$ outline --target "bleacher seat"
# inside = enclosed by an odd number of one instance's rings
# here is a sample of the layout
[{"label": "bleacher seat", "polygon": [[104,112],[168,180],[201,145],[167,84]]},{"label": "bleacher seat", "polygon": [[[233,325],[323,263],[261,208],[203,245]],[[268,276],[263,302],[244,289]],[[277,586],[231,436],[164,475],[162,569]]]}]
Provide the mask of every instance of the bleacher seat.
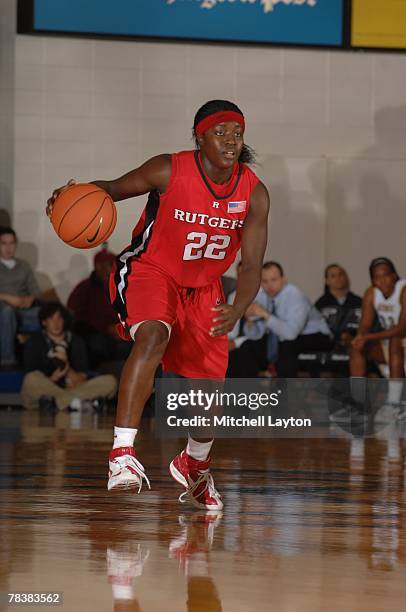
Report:
[{"label": "bleacher seat", "polygon": [[0,372],[0,406],[16,406],[21,404],[20,392],[24,376],[22,371],[15,370],[15,371]]},{"label": "bleacher seat", "polygon": [[346,375],[348,371],[349,356],[346,352],[334,351],[328,352],[314,352],[300,353],[298,356],[299,364],[305,366],[307,365],[309,370],[313,370],[317,368],[318,371],[322,370],[326,371],[330,370],[334,372],[339,371]]}]

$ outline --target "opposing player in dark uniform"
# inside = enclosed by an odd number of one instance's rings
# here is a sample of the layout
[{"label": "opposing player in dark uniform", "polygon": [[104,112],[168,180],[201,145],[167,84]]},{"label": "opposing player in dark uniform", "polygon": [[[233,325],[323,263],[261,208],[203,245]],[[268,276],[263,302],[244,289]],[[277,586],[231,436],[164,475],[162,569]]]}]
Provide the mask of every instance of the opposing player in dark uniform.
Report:
[{"label": "opposing player in dark uniform", "polygon": [[[120,382],[114,443],[109,459],[109,490],[119,487],[136,487],[140,490],[144,479],[149,484],[142,465],[135,456],[133,445],[145,403],[151,394],[156,369],[161,362],[164,370],[186,377],[223,380],[227,368],[228,354],[227,334],[241,317],[259,289],[262,261],[266,246],[269,199],[266,188],[245,163],[252,161],[251,151],[244,143],[245,117],[236,105],[228,101],[214,100],[205,104],[196,114],[193,129],[196,145],[195,150],[153,157],[138,168],[113,181],[93,181],[116,201],[148,193],[148,203],[133,233],[131,244],[117,257],[117,264],[111,278],[111,297],[120,318],[122,336],[136,341],[123,369]],[[221,509],[223,505],[209,470],[212,440],[195,440],[189,437],[188,445],[170,464],[170,473],[186,490],[186,494],[195,506],[204,509]],[[233,305],[225,304],[219,277],[229,268],[241,247],[242,263]],[[48,202],[48,215],[52,210],[52,205],[59,189]]]}]

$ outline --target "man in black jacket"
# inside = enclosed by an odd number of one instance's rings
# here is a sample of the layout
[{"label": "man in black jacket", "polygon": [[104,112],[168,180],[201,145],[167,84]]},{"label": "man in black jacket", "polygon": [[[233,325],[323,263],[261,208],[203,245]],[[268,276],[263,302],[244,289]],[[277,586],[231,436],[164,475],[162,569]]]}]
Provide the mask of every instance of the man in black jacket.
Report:
[{"label": "man in black jacket", "polygon": [[330,264],[325,270],[325,293],[316,301],[315,305],[324,317],[334,337],[333,346],[336,350],[343,350],[349,347],[353,338],[356,334],[360,319],[361,311],[362,299],[349,290],[350,285],[348,275],[344,268],[337,264]]},{"label": "man in black jacket", "polygon": [[23,381],[22,396],[24,405],[29,408],[35,407],[39,405],[41,398],[52,398],[60,410],[69,407],[80,410],[84,401],[102,397],[113,397],[116,391],[117,384],[114,376],[108,375],[89,378],[87,373],[88,367],[86,348],[82,339],[67,329],[67,314],[61,303],[45,303],[41,308],[39,314],[42,331],[35,334],[27,341],[24,350],[24,368],[27,373]]},{"label": "man in black jacket", "polygon": [[114,254],[102,248],[94,257],[94,269],[89,277],[81,281],[73,290],[68,299],[67,306],[75,318],[74,330],[81,336],[86,344],[91,368],[95,369],[103,362],[126,360],[131,350],[132,344],[119,338],[116,328],[118,321],[118,317],[111,304],[108,290],[109,277],[115,258]]}]

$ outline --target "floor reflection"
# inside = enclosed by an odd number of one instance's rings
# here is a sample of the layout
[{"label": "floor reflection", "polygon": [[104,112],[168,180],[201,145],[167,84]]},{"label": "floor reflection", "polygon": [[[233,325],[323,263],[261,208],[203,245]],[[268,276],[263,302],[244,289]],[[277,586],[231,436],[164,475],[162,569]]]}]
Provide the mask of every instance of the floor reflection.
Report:
[{"label": "floor reflection", "polygon": [[106,493],[107,454],[111,443],[111,416],[83,415],[79,423],[66,414],[47,415],[23,412],[0,412],[0,564],[0,591],[23,590],[64,591],[64,610],[204,612],[261,610],[279,611],[348,610],[372,612],[403,604],[406,551],[404,524],[405,486],[405,435],[399,428],[383,430],[375,437],[360,438],[338,430],[335,438],[298,440],[218,440],[213,459],[216,481],[226,503],[223,514],[199,512],[178,504],[178,488],[168,475],[168,463],[179,448],[180,441],[155,439],[153,421],[145,421],[137,449],[151,479],[152,491],[143,491],[139,496],[128,492]]},{"label": "floor reflection", "polygon": [[144,548],[140,543],[126,542],[108,547],[106,552],[108,581],[111,585],[115,612],[137,612],[141,610],[140,606],[137,599],[136,586],[136,578],[142,576],[144,565],[148,559],[150,552],[148,548]]},{"label": "floor reflection", "polygon": [[210,566],[210,553],[213,543],[214,533],[222,518],[222,513],[216,512],[195,512],[190,515],[180,515],[178,519],[181,529],[179,534],[171,540],[169,547],[169,557],[178,560],[179,570],[183,572],[187,580],[187,595],[186,608],[188,612],[194,612],[208,610],[215,612],[220,612],[222,608],[220,599],[216,585],[211,575]]}]

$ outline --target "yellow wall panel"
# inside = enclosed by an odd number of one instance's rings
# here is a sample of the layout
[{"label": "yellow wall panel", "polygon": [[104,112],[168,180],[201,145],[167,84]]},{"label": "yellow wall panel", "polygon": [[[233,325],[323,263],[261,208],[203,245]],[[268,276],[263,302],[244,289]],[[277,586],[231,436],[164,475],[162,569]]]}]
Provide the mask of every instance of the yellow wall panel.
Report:
[{"label": "yellow wall panel", "polygon": [[361,47],[392,48],[406,48],[406,0],[353,0],[352,7],[352,22],[351,45]]}]

